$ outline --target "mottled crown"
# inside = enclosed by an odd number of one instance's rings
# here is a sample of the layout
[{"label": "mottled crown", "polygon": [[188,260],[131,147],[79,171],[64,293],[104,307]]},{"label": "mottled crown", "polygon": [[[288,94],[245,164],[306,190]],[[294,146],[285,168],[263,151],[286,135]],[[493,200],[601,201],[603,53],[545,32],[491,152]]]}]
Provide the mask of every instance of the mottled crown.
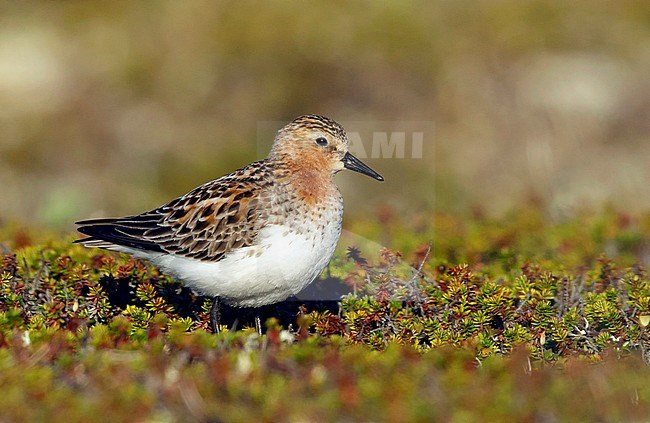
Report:
[{"label": "mottled crown", "polygon": [[337,138],[346,139],[346,133],[343,127],[335,121],[329,118],[318,115],[309,114],[303,115],[290,122],[284,129],[293,130],[304,128],[307,129],[320,130],[328,133]]}]

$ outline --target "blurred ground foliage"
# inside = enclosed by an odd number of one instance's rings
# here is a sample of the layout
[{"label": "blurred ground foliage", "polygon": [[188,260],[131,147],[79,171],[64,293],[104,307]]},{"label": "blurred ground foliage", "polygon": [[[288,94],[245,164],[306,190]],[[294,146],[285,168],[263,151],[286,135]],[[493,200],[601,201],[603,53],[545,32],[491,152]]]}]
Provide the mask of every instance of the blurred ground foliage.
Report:
[{"label": "blurred ground foliage", "polygon": [[[409,211],[422,205],[457,212],[479,202],[491,211],[505,211],[529,195],[536,195],[554,214],[572,214],[584,205],[615,201],[642,211],[649,207],[650,107],[650,3],[646,0],[596,1],[484,1],[342,2],[223,2],[207,1],[107,2],[63,1],[0,2],[0,215],[72,229],[70,222],[93,216],[122,215],[154,207],[205,182],[265,156],[272,140],[257,127],[261,121],[278,121],[277,126],[305,112],[329,115],[355,131],[354,121],[388,130],[381,122],[391,122],[398,131],[402,122],[431,122],[434,130],[424,134],[423,159],[384,157],[368,162],[387,178],[381,189],[353,175],[341,177],[348,213],[361,214],[384,202]],[[362,139],[368,152],[373,139]]]},{"label": "blurred ground foliage", "polygon": [[364,246],[343,245],[317,285],[338,284],[349,293],[338,303],[294,300],[268,308],[267,332],[261,338],[243,322],[217,336],[208,331],[209,299],[197,296],[147,264],[129,258],[71,244],[72,236],[63,238],[5,224],[1,230],[3,256],[0,271],[0,416],[7,421],[82,421],[89,415],[112,421],[534,421],[637,421],[650,414],[650,342],[647,327],[650,322],[650,280],[646,270],[650,255],[650,214],[628,214],[608,209],[555,223],[533,206],[499,219],[485,217],[478,211],[471,218],[433,212],[405,220],[383,207],[376,218],[350,223],[351,229],[372,239],[385,239],[389,248],[366,252]]}]

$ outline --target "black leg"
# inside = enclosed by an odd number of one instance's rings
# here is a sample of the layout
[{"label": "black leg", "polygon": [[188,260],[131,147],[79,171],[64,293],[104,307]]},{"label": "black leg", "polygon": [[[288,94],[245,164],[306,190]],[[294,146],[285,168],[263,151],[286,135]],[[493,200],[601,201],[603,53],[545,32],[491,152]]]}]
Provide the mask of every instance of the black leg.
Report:
[{"label": "black leg", "polygon": [[221,318],[220,307],[220,297],[216,296],[213,299],[212,305],[210,311],[210,320],[212,328],[212,332],[218,334],[220,331],[220,322]]}]

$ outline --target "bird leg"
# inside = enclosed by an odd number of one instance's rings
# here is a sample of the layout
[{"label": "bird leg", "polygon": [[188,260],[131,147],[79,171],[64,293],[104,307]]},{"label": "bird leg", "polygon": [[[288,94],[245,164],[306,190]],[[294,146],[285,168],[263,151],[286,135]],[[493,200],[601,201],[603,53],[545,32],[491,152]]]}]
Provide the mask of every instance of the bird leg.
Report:
[{"label": "bird leg", "polygon": [[258,335],[262,336],[262,329],[261,322],[260,318],[259,313],[256,313],[254,318],[256,331],[257,331]]},{"label": "bird leg", "polygon": [[220,333],[220,323],[221,317],[220,308],[221,302],[219,296],[213,297],[212,305],[210,311],[210,320],[212,328],[212,332],[216,334]]}]

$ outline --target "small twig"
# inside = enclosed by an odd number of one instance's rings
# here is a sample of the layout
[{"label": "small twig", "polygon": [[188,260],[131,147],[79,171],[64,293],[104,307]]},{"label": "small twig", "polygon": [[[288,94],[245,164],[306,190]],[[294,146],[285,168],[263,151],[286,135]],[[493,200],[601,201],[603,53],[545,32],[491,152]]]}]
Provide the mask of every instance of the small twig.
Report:
[{"label": "small twig", "polygon": [[422,275],[422,270],[424,265],[427,260],[432,248],[432,241],[429,241],[427,250],[424,256],[419,265],[417,270],[418,274]]},{"label": "small twig", "polygon": [[[42,251],[40,252],[41,260],[41,265],[37,271],[37,272],[33,279],[30,294],[34,295],[37,289],[38,283],[40,282],[40,278],[43,271],[46,267],[46,261]],[[26,281],[30,280],[29,279],[26,275]],[[26,260],[25,263],[26,265]]]},{"label": "small twig", "polygon": [[24,279],[26,283],[27,282],[30,280],[30,274],[29,267],[27,261],[25,257],[23,257],[23,264],[25,268],[25,275]]},{"label": "small twig", "polygon": [[64,286],[65,302],[64,309],[66,314],[68,313],[69,299],[67,288],[67,280],[64,280]]}]

